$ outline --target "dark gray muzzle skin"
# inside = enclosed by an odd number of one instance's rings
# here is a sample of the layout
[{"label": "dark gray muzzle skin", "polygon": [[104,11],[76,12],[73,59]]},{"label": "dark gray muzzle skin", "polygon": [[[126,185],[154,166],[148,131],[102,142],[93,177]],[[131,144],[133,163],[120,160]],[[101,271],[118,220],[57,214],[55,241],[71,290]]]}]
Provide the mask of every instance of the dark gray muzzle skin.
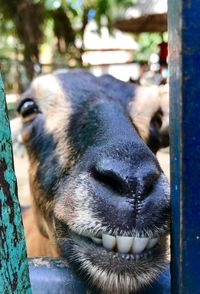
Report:
[{"label": "dark gray muzzle skin", "polygon": [[[138,231],[149,230],[154,230],[155,227],[162,227],[166,221],[166,215],[169,215],[169,199],[165,192],[166,179],[163,178],[163,173],[155,156],[139,136],[122,106],[117,102],[110,99],[106,100],[96,101],[88,105],[84,104],[84,109],[80,110],[80,114],[72,116],[68,133],[70,140],[70,144],[75,153],[79,154],[76,164],[74,176],[84,172],[88,174],[88,184],[90,187],[90,194],[93,198],[93,210],[98,217],[111,227],[112,231],[131,231],[134,229]],[[112,218],[112,226],[109,225]]]}]

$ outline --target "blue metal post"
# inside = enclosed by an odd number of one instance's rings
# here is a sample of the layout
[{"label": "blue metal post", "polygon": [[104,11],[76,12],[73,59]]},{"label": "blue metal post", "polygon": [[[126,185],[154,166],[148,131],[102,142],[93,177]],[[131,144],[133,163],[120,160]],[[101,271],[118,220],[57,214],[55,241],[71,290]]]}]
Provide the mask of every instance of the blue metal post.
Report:
[{"label": "blue metal post", "polygon": [[2,80],[0,75],[0,293],[4,294],[20,293],[24,293],[28,294],[31,293],[28,266],[24,236],[19,204],[17,197],[17,187],[15,175],[13,167],[12,148],[9,123],[6,111],[5,96]]},{"label": "blue metal post", "polygon": [[169,47],[170,69],[170,96],[171,150],[171,182],[172,204],[172,261],[171,265],[172,279],[172,293],[177,294],[181,293],[188,294],[194,293],[196,294],[200,293],[200,282],[199,278],[200,272],[200,163],[200,84],[199,80],[200,74],[200,2],[197,0],[169,0]]}]

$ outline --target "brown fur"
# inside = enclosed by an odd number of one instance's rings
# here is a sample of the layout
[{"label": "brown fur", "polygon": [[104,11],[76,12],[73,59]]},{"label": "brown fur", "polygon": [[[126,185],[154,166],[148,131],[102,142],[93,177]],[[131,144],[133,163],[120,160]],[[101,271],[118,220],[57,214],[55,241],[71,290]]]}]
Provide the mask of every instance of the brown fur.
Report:
[{"label": "brown fur", "polygon": [[29,208],[22,213],[23,222],[25,235],[27,251],[28,256],[30,257],[41,256],[45,256],[58,257],[59,255],[56,249],[54,244],[47,238],[43,235],[41,233],[38,228],[37,223],[35,219],[35,214],[33,210],[33,208]]}]

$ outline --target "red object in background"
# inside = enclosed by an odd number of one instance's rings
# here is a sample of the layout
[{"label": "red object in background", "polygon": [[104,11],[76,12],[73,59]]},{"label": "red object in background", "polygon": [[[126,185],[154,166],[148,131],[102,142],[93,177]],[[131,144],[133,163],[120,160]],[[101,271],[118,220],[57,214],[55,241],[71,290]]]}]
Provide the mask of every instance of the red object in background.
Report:
[{"label": "red object in background", "polygon": [[167,64],[168,48],[168,43],[163,41],[162,43],[158,44],[159,49],[160,47],[159,57],[159,61],[161,65]]}]

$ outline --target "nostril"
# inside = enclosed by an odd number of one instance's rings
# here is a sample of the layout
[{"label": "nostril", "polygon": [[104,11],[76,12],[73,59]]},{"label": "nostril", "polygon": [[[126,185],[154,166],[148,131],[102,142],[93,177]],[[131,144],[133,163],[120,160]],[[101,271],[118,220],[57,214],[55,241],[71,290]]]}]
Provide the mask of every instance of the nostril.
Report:
[{"label": "nostril", "polygon": [[144,176],[143,176],[141,185],[142,187],[142,192],[143,198],[145,198],[149,196],[152,192],[158,179],[160,176],[160,172],[158,171],[153,171],[148,173]]},{"label": "nostril", "polygon": [[91,172],[91,176],[103,186],[105,186],[114,192],[119,195],[137,199],[141,201],[150,195],[154,189],[157,181],[160,175],[160,171],[154,164],[145,165],[141,168],[133,168],[135,167],[130,168],[130,166],[124,162],[112,159],[102,159],[97,161],[92,165],[90,170]]},{"label": "nostril", "polygon": [[92,171],[93,177],[98,181],[105,185],[109,188],[121,194],[126,193],[127,191],[127,186],[126,182],[117,171],[112,170],[114,169],[103,168],[97,165],[95,166],[93,166]]}]

